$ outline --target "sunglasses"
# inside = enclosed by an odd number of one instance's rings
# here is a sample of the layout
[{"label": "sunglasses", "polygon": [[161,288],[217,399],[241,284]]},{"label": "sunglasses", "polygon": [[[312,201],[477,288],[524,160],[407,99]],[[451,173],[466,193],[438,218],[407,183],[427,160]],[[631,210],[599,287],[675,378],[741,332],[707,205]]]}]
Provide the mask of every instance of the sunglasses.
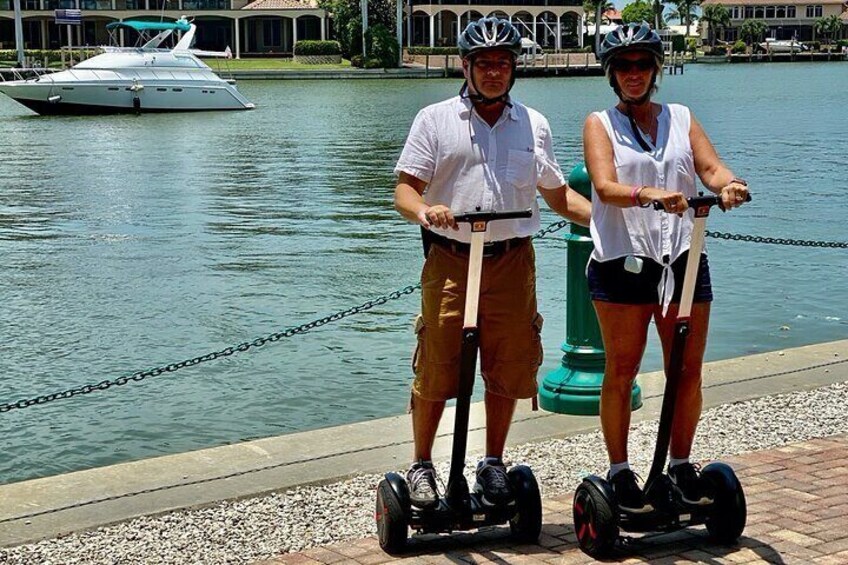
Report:
[{"label": "sunglasses", "polygon": [[630,72],[634,70],[643,71],[651,70],[655,67],[655,63],[653,59],[649,58],[640,58],[642,59],[633,60],[615,59],[610,64],[613,71],[624,72]]}]

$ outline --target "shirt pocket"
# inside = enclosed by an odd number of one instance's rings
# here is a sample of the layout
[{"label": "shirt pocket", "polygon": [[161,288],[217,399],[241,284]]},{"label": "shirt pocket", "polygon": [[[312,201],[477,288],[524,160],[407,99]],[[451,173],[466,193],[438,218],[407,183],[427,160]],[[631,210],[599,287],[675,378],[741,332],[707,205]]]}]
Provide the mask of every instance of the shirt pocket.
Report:
[{"label": "shirt pocket", "polygon": [[537,174],[535,158],[535,154],[532,148],[525,150],[509,150],[508,154],[506,174],[507,181],[515,187],[520,189],[535,188],[536,184]]}]

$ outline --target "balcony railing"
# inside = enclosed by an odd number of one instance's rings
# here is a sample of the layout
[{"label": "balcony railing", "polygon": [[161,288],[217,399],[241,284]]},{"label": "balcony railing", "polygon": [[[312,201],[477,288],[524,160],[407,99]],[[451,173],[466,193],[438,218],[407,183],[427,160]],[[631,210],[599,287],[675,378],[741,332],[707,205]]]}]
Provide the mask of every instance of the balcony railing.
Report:
[{"label": "balcony railing", "polygon": [[75,0],[45,0],[44,5],[44,10],[67,9],[73,9],[77,8]]},{"label": "balcony railing", "polygon": [[183,9],[188,10],[226,10],[230,9],[230,0],[183,0]]},{"label": "balcony railing", "polygon": [[111,4],[111,0],[81,0],[80,5],[81,10],[111,10],[112,6]]}]

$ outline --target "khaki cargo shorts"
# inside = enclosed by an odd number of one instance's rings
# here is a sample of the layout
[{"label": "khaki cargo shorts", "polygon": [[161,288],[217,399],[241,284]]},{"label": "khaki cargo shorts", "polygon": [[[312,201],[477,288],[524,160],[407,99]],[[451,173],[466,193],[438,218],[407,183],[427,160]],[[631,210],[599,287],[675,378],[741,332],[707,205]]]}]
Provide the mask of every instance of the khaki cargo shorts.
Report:
[{"label": "khaki cargo shorts", "polygon": [[[537,313],[535,258],[533,246],[529,241],[498,256],[484,258],[479,307],[480,349],[479,358],[486,390],[496,395],[514,399],[534,398],[537,393],[536,376],[543,357],[540,335],[544,319]],[[439,401],[457,397],[458,389],[468,258],[466,253],[456,253],[434,244],[430,249],[422,273],[422,313],[416,321],[417,346],[413,358],[414,380],[411,393],[426,400]]]}]

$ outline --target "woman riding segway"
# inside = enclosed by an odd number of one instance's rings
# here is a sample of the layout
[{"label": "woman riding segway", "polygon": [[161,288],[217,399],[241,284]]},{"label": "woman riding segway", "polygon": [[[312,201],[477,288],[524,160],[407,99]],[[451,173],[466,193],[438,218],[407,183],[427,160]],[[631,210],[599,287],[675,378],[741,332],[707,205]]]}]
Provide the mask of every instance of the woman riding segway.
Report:
[{"label": "woman riding segway", "polygon": [[[595,247],[587,269],[590,292],[600,325],[606,357],[600,412],[602,428],[610,462],[606,481],[600,480],[615,505],[633,524],[640,514],[654,513],[663,496],[654,501],[641,489],[628,460],[627,442],[631,409],[631,391],[645,348],[650,320],[655,321],[663,349],[667,380],[674,383],[668,424],[671,459],[666,478],[676,500],[686,507],[708,506],[714,503],[713,483],[703,480],[698,467],[689,457],[702,407],[701,376],[712,293],[706,254],[693,257],[693,303],[686,317],[688,335],[678,371],[671,368],[683,279],[695,224],[686,199],[696,197],[696,176],[714,194],[725,211],[741,205],[748,199],[747,183],[737,178],[719,158],[708,137],[687,106],[654,103],[651,99],[662,71],[664,51],[660,37],[645,23],[632,23],[607,33],[598,54],[610,84],[619,99],[615,107],[589,115],[584,126],[584,155],[593,186],[591,233]],[[659,467],[655,464],[648,482],[658,482],[669,446],[658,445]],[[585,504],[591,489],[584,482],[583,501],[575,501],[575,520],[586,521]],[[663,522],[645,518],[643,531]],[[650,205],[657,202],[668,213],[656,212]],[[580,542],[585,550],[593,544]]]}]

